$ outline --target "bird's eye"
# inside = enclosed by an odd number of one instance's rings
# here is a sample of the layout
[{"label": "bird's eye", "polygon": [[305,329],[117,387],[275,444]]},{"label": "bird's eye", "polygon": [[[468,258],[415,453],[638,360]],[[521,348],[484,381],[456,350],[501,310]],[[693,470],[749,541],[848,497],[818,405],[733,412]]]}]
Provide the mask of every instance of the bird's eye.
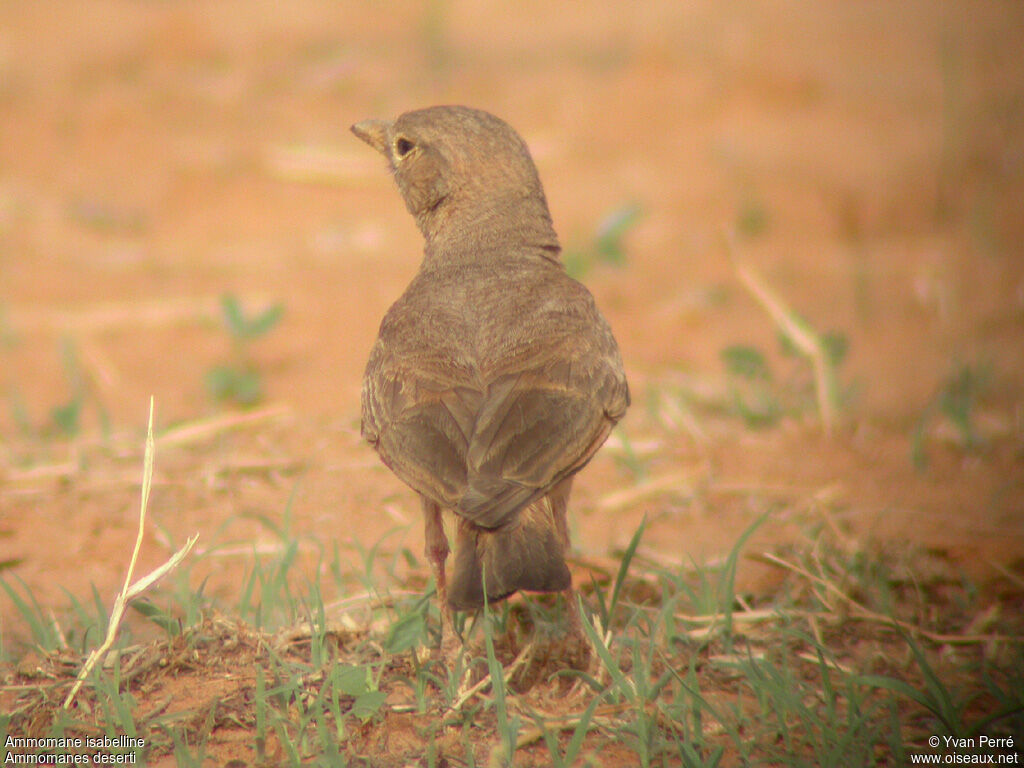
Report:
[{"label": "bird's eye", "polygon": [[414,147],[414,143],[404,137],[399,137],[395,142],[395,152],[399,157],[403,157],[411,151]]}]

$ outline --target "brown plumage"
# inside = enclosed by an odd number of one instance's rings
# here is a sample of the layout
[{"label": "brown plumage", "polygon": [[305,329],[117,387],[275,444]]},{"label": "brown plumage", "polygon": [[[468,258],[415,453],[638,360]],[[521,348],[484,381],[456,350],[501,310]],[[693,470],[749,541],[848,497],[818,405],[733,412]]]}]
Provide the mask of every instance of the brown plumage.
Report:
[{"label": "brown plumage", "polygon": [[[540,180],[525,143],[511,127],[488,112],[447,105],[409,112],[392,121],[368,120],[351,126],[354,133],[387,157],[396,182],[427,243],[419,273],[386,314],[366,368],[362,392],[362,433],[390,469],[419,494],[425,515],[427,557],[434,570],[442,612],[442,645],[447,651],[457,646],[450,611],[473,609],[488,601],[501,600],[519,589],[544,592],[568,591],[573,629],[579,631],[578,614],[564,555],[569,546],[566,513],[573,475],[590,460],[629,405],[628,389],[616,341],[587,289],[566,274]],[[442,509],[457,515],[456,552],[450,583],[444,578],[448,544],[441,522]]]}]

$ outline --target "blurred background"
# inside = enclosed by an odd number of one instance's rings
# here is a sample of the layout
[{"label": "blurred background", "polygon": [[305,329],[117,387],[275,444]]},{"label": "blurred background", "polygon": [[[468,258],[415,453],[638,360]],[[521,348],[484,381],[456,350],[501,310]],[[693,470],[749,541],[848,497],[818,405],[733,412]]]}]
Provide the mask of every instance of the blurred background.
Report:
[{"label": "blurred background", "polygon": [[[612,553],[649,514],[662,557],[713,557],[760,511],[747,491],[784,499],[792,515],[758,535],[790,537],[792,518],[829,511],[850,535],[920,543],[964,563],[1013,562],[1024,550],[1024,410],[1024,6],[1016,2],[593,2],[150,2],[0,2],[0,561],[47,599],[89,584],[116,587],[134,535],[142,438],[150,394],[155,395],[159,439],[150,562],[196,529],[225,557],[210,590],[231,590],[230,542],[247,554],[266,531],[260,520],[287,518],[313,551],[333,540],[372,542],[394,526],[417,556],[421,546],[416,501],[358,439],[358,398],[362,369],[381,317],[417,269],[422,242],[379,157],[347,131],[352,122],[439,103],[461,103],[489,110],[511,123],[533,149],[570,270],[592,289],[619,338],[634,393],[633,411],[579,484],[576,539],[582,552]],[[837,426],[825,436],[813,366],[738,275],[737,259],[813,330],[835,385],[828,395]]]}]

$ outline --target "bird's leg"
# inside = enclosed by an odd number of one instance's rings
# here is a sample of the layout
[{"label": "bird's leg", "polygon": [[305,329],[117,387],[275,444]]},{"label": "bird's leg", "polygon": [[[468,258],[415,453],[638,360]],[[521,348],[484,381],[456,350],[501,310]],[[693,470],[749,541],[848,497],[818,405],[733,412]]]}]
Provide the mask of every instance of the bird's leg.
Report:
[{"label": "bird's leg", "polygon": [[571,587],[562,593],[566,604],[567,614],[564,657],[571,668],[581,670],[588,670],[592,667],[597,655],[583,628],[578,592]]},{"label": "bird's leg", "polygon": [[445,569],[445,565],[449,550],[448,541],[443,528],[442,513],[440,506],[433,502],[421,497],[425,523],[425,555],[431,567],[435,580],[441,620],[441,653],[446,662],[453,662],[461,647],[461,643],[455,629],[452,609],[448,602]]},{"label": "bird's leg", "polygon": [[[562,593],[566,604],[567,614],[566,656],[574,668],[583,668],[586,664],[588,656],[592,656],[590,644],[584,631],[577,592],[571,585]],[[567,519],[567,507],[573,479],[571,475],[554,487],[549,495],[556,532],[562,543],[564,556],[569,556],[570,542]]]},{"label": "bird's leg", "polygon": [[579,599],[575,588],[571,587],[562,593],[567,607],[567,634],[571,637],[577,637],[585,641],[585,635],[582,624],[582,618],[579,603]]}]

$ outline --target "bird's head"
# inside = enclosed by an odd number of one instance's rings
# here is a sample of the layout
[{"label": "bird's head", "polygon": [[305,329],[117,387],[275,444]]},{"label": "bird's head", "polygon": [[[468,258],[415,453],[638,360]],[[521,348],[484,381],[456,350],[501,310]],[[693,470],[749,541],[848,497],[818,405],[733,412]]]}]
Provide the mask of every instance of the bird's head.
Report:
[{"label": "bird's head", "polygon": [[431,247],[450,248],[456,242],[523,240],[526,244],[558,249],[539,176],[524,140],[508,124],[487,112],[460,106],[438,106],[404,113],[393,121],[372,119],[353,124],[351,131],[386,157],[406,205]]}]

